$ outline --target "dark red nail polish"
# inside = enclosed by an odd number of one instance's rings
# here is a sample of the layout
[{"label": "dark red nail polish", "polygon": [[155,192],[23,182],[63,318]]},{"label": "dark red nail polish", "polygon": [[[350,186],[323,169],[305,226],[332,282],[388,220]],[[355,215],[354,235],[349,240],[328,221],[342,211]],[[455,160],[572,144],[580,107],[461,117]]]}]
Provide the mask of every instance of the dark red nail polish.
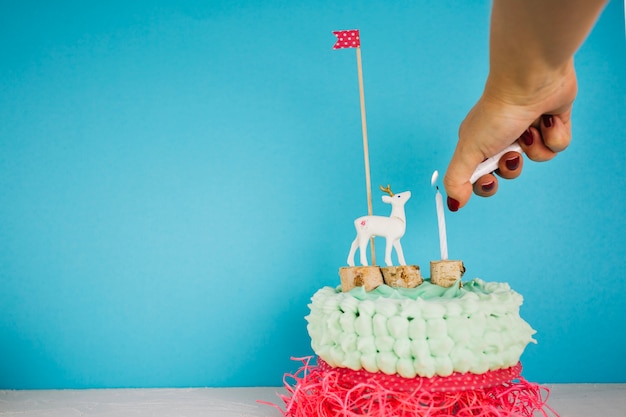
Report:
[{"label": "dark red nail polish", "polygon": [[447,197],[447,204],[450,211],[454,212],[458,211],[460,204],[458,201],[450,197]]},{"label": "dark red nail polish", "polygon": [[505,164],[508,170],[512,171],[516,170],[519,166],[520,162],[520,156],[518,155],[509,159],[505,160]]},{"label": "dark red nail polish", "polygon": [[551,115],[542,115],[542,120],[545,127],[549,128],[553,126],[553,116]]},{"label": "dark red nail polish", "polygon": [[534,140],[533,135],[529,127],[521,136],[521,138],[523,142],[526,146],[530,146],[533,144]]},{"label": "dark red nail polish", "polygon": [[495,181],[491,181],[489,182],[481,185],[481,187],[482,191],[487,192],[488,192],[492,191],[495,185]]}]

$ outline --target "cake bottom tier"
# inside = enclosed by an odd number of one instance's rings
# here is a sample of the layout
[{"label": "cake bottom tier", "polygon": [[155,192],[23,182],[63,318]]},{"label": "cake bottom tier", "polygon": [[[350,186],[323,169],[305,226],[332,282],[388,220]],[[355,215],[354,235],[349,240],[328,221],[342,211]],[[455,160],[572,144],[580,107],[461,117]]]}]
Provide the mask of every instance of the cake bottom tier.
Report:
[{"label": "cake bottom tier", "polygon": [[521,363],[513,367],[478,375],[456,373],[448,377],[418,378],[405,379],[399,376],[391,376],[381,373],[371,373],[343,368],[333,368],[317,357],[317,364],[312,364],[312,357],[296,359],[303,362],[301,368],[294,374],[285,375],[285,388],[289,394],[282,396],[286,410],[279,409],[285,417],[335,417],[342,416],[405,417],[515,417],[559,416],[547,405],[548,389],[525,380],[521,375]]}]

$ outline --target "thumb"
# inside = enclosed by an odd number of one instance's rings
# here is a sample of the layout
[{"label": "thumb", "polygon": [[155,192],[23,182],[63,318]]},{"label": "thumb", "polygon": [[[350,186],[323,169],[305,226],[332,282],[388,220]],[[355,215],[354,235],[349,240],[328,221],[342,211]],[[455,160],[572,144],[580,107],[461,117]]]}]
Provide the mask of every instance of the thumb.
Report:
[{"label": "thumb", "polygon": [[443,183],[448,197],[447,202],[449,210],[454,212],[463,207],[471,197],[473,188],[470,182],[470,177],[478,166],[484,159],[484,155],[478,152],[472,152],[464,150],[461,142],[459,142],[452,157],[444,177]]}]

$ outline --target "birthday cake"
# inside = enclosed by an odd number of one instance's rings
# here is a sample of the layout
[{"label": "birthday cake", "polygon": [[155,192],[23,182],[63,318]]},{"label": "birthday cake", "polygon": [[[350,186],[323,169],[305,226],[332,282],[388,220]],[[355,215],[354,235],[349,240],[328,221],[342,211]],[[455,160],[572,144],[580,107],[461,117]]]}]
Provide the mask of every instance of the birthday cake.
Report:
[{"label": "birthday cake", "polygon": [[369,292],[359,286],[344,293],[341,288],[323,287],[311,299],[307,328],[316,357],[301,358],[303,365],[297,373],[286,375],[285,416],[295,417],[368,416],[410,416],[433,417],[449,416],[518,417],[547,416],[547,410],[557,415],[547,404],[547,389],[527,381],[521,376],[520,357],[529,343],[534,343],[532,327],[518,315],[523,298],[505,283],[489,283],[477,278],[446,288],[436,285],[427,280],[414,288],[394,288],[384,284]]},{"label": "birthday cake", "polygon": [[[431,262],[431,278],[423,280],[417,265],[392,266],[387,255],[387,267],[367,266],[340,267],[341,286],[321,288],[311,297],[310,312],[305,318],[315,357],[300,358],[302,365],[296,373],[285,375],[284,415],[290,417],[370,416],[383,417],[523,417],[558,415],[546,404],[549,390],[522,378],[520,358],[529,343],[536,343],[532,336],[536,333],[518,314],[524,298],[505,283],[487,282],[477,278],[461,281],[466,269],[460,261],[439,260]],[[395,213],[403,218],[403,202],[392,198],[387,200]],[[377,221],[373,217],[361,217],[354,222],[358,235],[363,222]],[[401,248],[398,241],[394,246],[400,255]],[[352,264],[352,248],[347,263]],[[394,196],[389,187],[385,191]]]}]

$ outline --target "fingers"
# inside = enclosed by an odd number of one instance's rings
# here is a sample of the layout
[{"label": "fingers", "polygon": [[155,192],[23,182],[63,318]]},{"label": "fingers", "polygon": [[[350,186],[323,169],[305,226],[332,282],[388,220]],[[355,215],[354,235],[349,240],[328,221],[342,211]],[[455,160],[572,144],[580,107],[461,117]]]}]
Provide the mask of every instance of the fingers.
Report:
[{"label": "fingers", "polygon": [[571,141],[571,126],[569,122],[565,122],[559,117],[551,115],[542,115],[537,123],[538,127],[531,126],[521,135],[519,141],[521,146],[528,158],[536,162],[543,162],[551,160],[560,152],[566,149],[569,145]]},{"label": "fingers", "polygon": [[[516,178],[521,174],[523,165],[523,159],[521,154],[517,152],[507,152],[499,159],[498,168],[496,172],[500,177],[507,179],[512,179]],[[473,184],[473,193],[482,197],[489,197],[495,194],[498,189],[498,181],[494,174],[488,174],[481,177]]]},{"label": "fingers", "polygon": [[473,188],[473,192],[477,195],[483,197],[489,197],[493,195],[497,192],[498,188],[498,181],[494,174],[488,174],[481,177],[474,183]]},{"label": "fingers", "polygon": [[[481,160],[479,155],[465,161],[458,156],[459,152],[459,148],[457,148],[444,178],[444,185],[448,194],[448,206],[451,211],[456,211],[464,205],[469,199],[473,191],[477,196],[488,197],[493,195],[497,192],[498,184],[496,177],[492,174],[483,175],[472,186],[467,179],[468,175],[461,175],[455,176],[455,173],[464,172],[458,167],[464,167],[471,177],[471,175],[478,165]],[[498,163],[498,168],[495,172],[501,177],[507,179],[513,179],[518,177],[521,173],[523,165],[523,159],[521,154],[517,152],[512,151],[503,154]],[[452,167],[456,167],[456,171],[451,170]],[[466,162],[465,166],[462,162]]]},{"label": "fingers", "polygon": [[541,135],[545,146],[555,153],[561,152],[567,148],[571,141],[571,126],[569,120],[565,123],[560,117],[551,115],[542,115],[540,127],[541,127]]},{"label": "fingers", "polygon": [[556,156],[556,152],[547,147],[543,140],[539,131],[534,127],[529,127],[521,136],[519,142],[524,152],[528,157],[530,159],[536,162],[542,162],[550,160]]},{"label": "fingers", "polygon": [[518,177],[521,173],[522,168],[523,164],[523,159],[520,153],[511,151],[504,154],[500,159],[498,163],[498,169],[496,173],[503,178],[508,179],[513,179]]},{"label": "fingers", "polygon": [[[551,160],[560,152],[566,149],[571,141],[571,126],[558,117],[551,115],[542,115],[537,122],[538,127],[531,126],[522,134],[518,140],[524,152],[528,158],[536,162],[543,162]],[[516,152],[508,152],[500,158],[496,175],[506,179],[513,179],[521,175],[523,164],[523,156]],[[498,180],[492,173],[481,177],[473,186],[472,190],[475,195],[483,197],[489,197],[495,195],[498,189]]]}]

